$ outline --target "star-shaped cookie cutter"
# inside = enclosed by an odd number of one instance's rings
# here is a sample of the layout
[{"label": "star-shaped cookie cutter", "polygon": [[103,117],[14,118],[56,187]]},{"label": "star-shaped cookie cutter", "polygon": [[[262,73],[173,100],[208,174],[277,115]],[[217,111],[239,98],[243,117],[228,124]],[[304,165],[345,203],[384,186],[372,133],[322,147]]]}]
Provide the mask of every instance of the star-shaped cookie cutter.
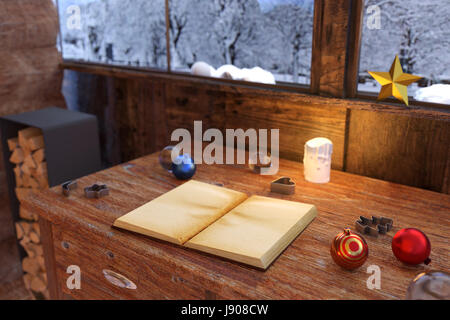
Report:
[{"label": "star-shaped cookie cutter", "polygon": [[360,219],[355,222],[355,226],[357,231],[361,233],[368,234],[368,235],[377,237],[379,233],[380,234],[385,234],[391,230],[393,226],[393,221],[391,218],[372,216],[372,220],[363,216],[360,216]]},{"label": "star-shaped cookie cutter", "polygon": [[109,195],[109,190],[107,186],[103,184],[104,185],[97,184],[95,184],[93,185],[84,189],[85,195],[88,198],[100,198]]},{"label": "star-shaped cookie cutter", "polygon": [[73,181],[68,181],[62,184],[62,192],[64,196],[69,197],[72,190],[76,189],[78,186],[77,181],[75,180]]}]

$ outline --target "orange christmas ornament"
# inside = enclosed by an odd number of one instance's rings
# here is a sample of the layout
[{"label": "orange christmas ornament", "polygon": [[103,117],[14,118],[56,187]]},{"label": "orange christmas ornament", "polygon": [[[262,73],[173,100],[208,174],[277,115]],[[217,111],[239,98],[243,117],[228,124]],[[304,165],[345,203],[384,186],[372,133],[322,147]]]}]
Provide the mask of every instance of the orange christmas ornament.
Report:
[{"label": "orange christmas ornament", "polygon": [[363,237],[355,233],[351,232],[347,227],[341,234],[338,234],[332,242],[330,250],[331,255],[336,264],[348,270],[352,270],[362,266],[365,262],[368,256],[369,251],[368,246],[366,242]]}]

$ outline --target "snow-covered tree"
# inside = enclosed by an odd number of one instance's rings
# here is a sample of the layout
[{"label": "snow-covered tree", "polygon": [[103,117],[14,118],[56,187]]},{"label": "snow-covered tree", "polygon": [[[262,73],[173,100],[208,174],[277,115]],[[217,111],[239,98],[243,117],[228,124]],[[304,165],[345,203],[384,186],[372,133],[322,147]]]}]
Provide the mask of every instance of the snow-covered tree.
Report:
[{"label": "snow-covered tree", "polygon": [[366,0],[366,8],[376,4],[381,10],[381,30],[370,30],[365,24],[363,31],[363,44],[361,52],[361,67],[364,71],[368,69],[375,70],[389,65],[397,53],[405,72],[423,75],[429,79],[438,78],[449,72],[450,60],[448,53],[450,46],[450,3],[446,0],[429,1],[425,0]]},{"label": "snow-covered tree", "polygon": [[288,41],[290,50],[289,54],[291,63],[288,71],[293,77],[293,82],[298,82],[298,78],[300,67],[307,69],[310,67],[310,56],[304,55],[302,57],[300,52],[311,48],[312,40],[312,31],[313,15],[312,8],[305,8],[295,5],[289,4],[287,5],[279,5],[267,13],[267,16],[274,25],[281,33],[284,38]]}]

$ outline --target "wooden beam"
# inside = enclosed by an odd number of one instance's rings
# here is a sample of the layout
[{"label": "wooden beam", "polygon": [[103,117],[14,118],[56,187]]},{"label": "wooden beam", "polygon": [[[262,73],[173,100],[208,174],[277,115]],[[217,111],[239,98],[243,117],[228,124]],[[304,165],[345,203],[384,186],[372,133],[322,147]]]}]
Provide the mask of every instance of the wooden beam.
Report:
[{"label": "wooden beam", "polygon": [[317,94],[343,98],[345,95],[345,73],[347,54],[348,32],[348,28],[351,4],[351,0],[337,0],[333,1],[319,0],[315,0],[314,26],[313,39],[311,79],[311,92]]},{"label": "wooden beam", "polygon": [[41,241],[43,245],[44,251],[44,255],[48,284],[48,288],[50,295],[51,299],[57,300],[62,299],[61,287],[59,287],[60,283],[57,277],[55,255],[54,251],[53,236],[52,224],[47,220],[41,217],[40,216],[39,222],[39,226],[41,233]]},{"label": "wooden beam", "polygon": [[362,36],[363,22],[364,0],[351,0],[349,23],[349,29],[347,43],[347,53],[345,73],[345,97],[350,98],[356,97],[358,84],[359,67],[360,59],[361,38]]},{"label": "wooden beam", "polygon": [[450,154],[450,127],[449,122],[388,113],[374,112],[363,110],[351,110],[346,165],[347,172],[363,175],[394,182],[440,192],[448,192],[448,158]]},{"label": "wooden beam", "polygon": [[170,1],[169,0],[165,0],[165,13],[166,33],[166,47],[167,67],[167,71],[171,73],[171,55],[170,36],[170,9],[169,5]]},{"label": "wooden beam", "polygon": [[312,54],[311,69],[311,93],[315,94],[319,94],[320,90],[320,86],[321,62],[322,30],[323,24],[324,4],[324,0],[314,0],[314,9],[313,32]]}]

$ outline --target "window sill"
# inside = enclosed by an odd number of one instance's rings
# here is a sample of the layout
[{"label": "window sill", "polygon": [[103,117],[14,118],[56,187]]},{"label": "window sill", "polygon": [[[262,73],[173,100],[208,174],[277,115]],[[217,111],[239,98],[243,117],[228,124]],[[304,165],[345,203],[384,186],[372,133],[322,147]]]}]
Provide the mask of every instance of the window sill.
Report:
[{"label": "window sill", "polygon": [[146,78],[150,77],[171,80],[191,81],[189,82],[226,86],[231,88],[235,87],[259,89],[278,91],[284,91],[300,93],[310,93],[310,87],[305,85],[284,82],[280,82],[275,85],[235,80],[207,77],[193,75],[183,72],[172,71],[170,72],[158,69],[140,67],[120,66],[97,63],[83,62],[72,60],[63,60],[61,67],[63,69],[67,69],[76,71],[123,78],[137,77],[140,78]]},{"label": "window sill", "polygon": [[262,94],[274,99],[289,99],[290,103],[298,104],[300,106],[306,104],[312,106],[345,107],[351,110],[366,110],[376,112],[393,113],[401,115],[449,121],[450,119],[450,106],[446,105],[416,101],[412,101],[409,107],[399,103],[394,99],[388,99],[382,102],[377,102],[375,94],[358,93],[357,98],[349,98],[345,99],[326,96],[313,95],[310,88],[302,85],[290,84],[270,85],[225,79],[221,79],[197,76],[179,72],[169,72],[147,68],[128,67],[64,60],[60,67],[64,69],[87,73],[120,78],[154,79],[168,81],[176,81],[192,83],[200,85],[214,85],[220,87],[220,91],[233,93],[250,94]]}]

